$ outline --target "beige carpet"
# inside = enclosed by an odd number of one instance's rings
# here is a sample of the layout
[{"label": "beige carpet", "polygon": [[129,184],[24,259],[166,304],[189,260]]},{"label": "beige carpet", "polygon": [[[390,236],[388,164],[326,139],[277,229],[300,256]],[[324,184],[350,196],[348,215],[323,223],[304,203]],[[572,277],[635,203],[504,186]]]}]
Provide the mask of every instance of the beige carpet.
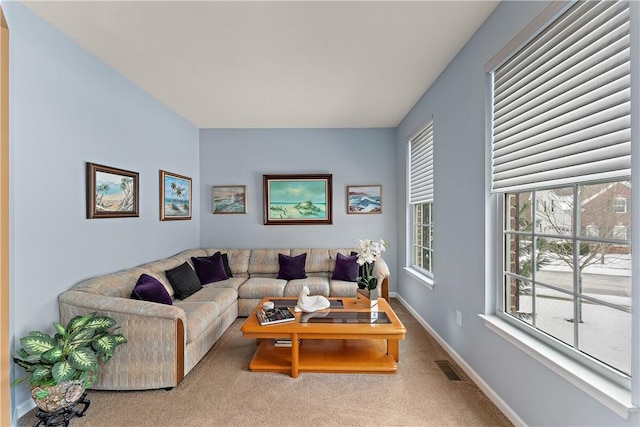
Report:
[{"label": "beige carpet", "polygon": [[[406,339],[401,341],[399,371],[394,375],[301,373],[296,380],[284,374],[249,372],[247,367],[255,349],[255,341],[242,338],[240,328],[245,319],[239,318],[205,357],[186,377],[179,386],[170,391],[160,390],[129,392],[110,392],[90,390],[88,394],[91,404],[84,417],[73,419],[69,426],[278,426],[511,426],[509,421],[458,367],[453,365],[463,381],[450,381],[433,361],[450,358],[446,353],[399,302],[392,299],[392,306],[408,330]],[[37,420],[34,409],[19,420],[19,426],[32,426]]]}]

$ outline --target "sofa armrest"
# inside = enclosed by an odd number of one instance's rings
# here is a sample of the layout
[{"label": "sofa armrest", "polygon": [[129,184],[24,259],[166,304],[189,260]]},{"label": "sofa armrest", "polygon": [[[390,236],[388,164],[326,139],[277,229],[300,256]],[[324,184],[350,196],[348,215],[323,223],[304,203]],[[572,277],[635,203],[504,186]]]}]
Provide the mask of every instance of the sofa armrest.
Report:
[{"label": "sofa armrest", "polygon": [[118,347],[112,359],[101,367],[98,381],[91,387],[95,389],[114,390],[148,389],[173,387],[181,382],[184,376],[184,359],[186,315],[181,308],[174,306],[71,290],[61,293],[58,299],[61,323],[65,324],[75,316],[94,312],[111,317],[117,321],[119,328],[118,332],[123,334],[129,342]]},{"label": "sofa armrest", "polygon": [[389,302],[389,282],[390,271],[387,264],[382,257],[378,257],[375,262],[373,267],[372,276],[378,279],[378,281],[380,288],[380,296]]}]

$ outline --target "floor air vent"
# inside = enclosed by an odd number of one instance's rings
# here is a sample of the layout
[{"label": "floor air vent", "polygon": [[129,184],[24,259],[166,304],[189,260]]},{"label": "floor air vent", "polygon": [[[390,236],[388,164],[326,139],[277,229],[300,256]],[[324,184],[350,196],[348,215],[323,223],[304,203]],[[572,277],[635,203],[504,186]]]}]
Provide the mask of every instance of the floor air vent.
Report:
[{"label": "floor air vent", "polygon": [[461,381],[461,380],[460,376],[456,373],[452,366],[450,362],[446,360],[436,360],[435,362],[447,377],[449,380],[454,381]]}]

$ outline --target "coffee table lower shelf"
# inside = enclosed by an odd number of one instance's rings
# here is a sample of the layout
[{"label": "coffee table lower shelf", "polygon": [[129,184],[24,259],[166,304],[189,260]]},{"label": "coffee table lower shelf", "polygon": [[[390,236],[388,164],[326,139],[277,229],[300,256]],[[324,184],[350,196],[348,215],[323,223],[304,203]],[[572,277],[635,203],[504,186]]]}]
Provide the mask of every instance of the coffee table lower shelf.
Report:
[{"label": "coffee table lower shelf", "polygon": [[[298,372],[337,373],[384,373],[393,374],[397,372],[397,364],[393,357],[387,353],[387,341],[383,339],[303,339],[299,346]],[[273,339],[262,339],[249,366],[250,371],[259,372],[275,372],[292,373],[292,348],[284,347],[275,347]]]}]

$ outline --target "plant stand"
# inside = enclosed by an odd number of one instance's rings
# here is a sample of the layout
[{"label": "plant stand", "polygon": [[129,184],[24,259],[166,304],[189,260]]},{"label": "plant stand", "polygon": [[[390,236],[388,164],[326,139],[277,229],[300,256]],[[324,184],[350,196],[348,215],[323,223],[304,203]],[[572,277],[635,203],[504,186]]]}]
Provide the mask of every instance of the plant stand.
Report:
[{"label": "plant stand", "polygon": [[[83,417],[90,404],[90,400],[85,398],[87,394],[85,391],[78,400],[72,404],[55,412],[46,412],[39,409],[37,410],[36,417],[40,420],[33,425],[35,427],[42,425],[46,427],[51,426],[62,426],[67,427],[71,419],[75,417]],[[75,408],[79,404],[83,404],[84,406],[81,411]]]}]

